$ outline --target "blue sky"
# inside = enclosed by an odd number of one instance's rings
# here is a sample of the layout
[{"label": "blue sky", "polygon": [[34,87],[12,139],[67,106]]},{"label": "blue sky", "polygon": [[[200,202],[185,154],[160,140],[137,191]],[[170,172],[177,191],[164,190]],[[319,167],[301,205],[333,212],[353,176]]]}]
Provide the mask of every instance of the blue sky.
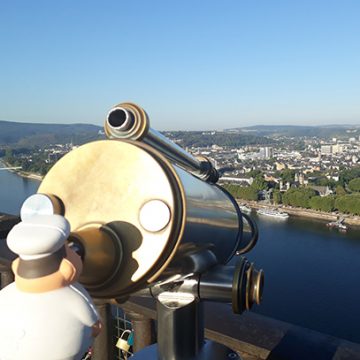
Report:
[{"label": "blue sky", "polygon": [[345,123],[360,124],[360,1],[356,0],[190,0],[154,0],[102,1],[82,0],[36,1],[0,0],[0,120],[70,123],[77,122],[102,124],[105,115],[112,105],[124,101],[133,101],[144,107],[151,119],[151,126],[159,130],[182,129],[186,130],[215,129],[262,124],[322,124]]}]

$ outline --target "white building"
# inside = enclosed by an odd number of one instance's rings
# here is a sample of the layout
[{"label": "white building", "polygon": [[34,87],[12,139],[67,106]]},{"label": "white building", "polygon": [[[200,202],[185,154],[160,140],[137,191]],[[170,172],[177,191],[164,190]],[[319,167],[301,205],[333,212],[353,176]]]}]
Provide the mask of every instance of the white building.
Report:
[{"label": "white building", "polygon": [[332,145],[321,145],[321,154],[327,155],[332,154]]}]

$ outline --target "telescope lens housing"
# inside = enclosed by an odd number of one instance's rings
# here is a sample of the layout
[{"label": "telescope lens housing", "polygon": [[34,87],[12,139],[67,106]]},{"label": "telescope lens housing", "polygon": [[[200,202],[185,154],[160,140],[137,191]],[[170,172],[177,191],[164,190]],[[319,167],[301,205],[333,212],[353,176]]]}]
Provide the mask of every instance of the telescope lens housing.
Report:
[{"label": "telescope lens housing", "polygon": [[[210,251],[214,260],[210,263],[226,264],[236,252],[242,239],[242,217],[235,200],[218,186],[203,181],[171,162],[157,150],[141,142],[105,140],[86,144],[70,152],[57,162],[45,177],[39,189],[39,193],[55,196],[64,205],[64,215],[71,224],[71,231],[81,243],[85,252],[84,269],[80,280],[88,289],[93,296],[106,298],[126,296],[149,285],[162,276],[181,273],[186,274],[196,271],[200,268],[195,256],[196,252]],[[130,118],[124,110],[118,108],[113,115],[113,125],[124,126]]]}]

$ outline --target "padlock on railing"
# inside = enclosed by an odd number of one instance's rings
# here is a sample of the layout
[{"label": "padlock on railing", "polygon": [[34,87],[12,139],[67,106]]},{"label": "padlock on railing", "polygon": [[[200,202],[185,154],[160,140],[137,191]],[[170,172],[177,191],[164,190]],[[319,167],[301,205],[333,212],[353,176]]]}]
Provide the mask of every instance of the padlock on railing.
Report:
[{"label": "padlock on railing", "polygon": [[[131,346],[133,345],[134,339],[133,331],[129,330],[125,330],[122,334],[118,340],[116,344],[116,347],[123,351],[128,352],[129,352]],[[125,336],[127,333],[127,338],[125,338]]]}]

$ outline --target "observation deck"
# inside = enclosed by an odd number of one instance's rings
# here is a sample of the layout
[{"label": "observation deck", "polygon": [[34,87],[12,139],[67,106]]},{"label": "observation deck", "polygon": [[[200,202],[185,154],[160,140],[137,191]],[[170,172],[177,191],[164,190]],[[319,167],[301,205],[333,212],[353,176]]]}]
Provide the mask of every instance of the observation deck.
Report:
[{"label": "observation deck", "polygon": [[[227,305],[207,302],[205,306],[205,337],[229,347],[240,354],[244,360],[331,360],[360,360],[360,345],[338,338],[250,312],[246,312],[239,316],[233,314],[231,307]],[[136,318],[138,329],[139,338],[135,339],[134,352],[139,350],[146,345],[146,339],[154,338],[154,334],[149,334],[151,327],[140,329],[145,324],[156,319],[155,305],[153,299],[138,298],[134,297],[122,304],[118,305],[126,313]],[[104,321],[106,328],[104,335],[95,341],[93,360],[115,359],[114,350],[109,347],[109,338],[113,332],[113,321]],[[0,249],[1,253],[6,248],[4,240],[9,230],[19,221],[18,217],[0,213]],[[1,287],[5,286],[12,281],[12,275],[5,266],[1,265]],[[104,314],[102,307],[100,313]]]}]

